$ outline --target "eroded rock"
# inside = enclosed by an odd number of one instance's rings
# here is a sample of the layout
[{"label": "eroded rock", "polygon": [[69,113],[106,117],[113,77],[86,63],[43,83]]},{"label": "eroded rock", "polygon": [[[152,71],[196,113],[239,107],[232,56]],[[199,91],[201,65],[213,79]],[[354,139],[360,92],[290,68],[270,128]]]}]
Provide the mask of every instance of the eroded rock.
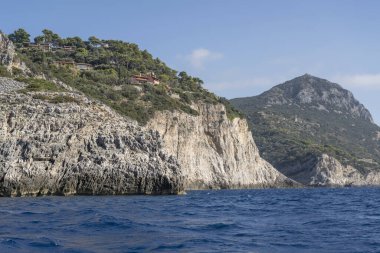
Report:
[{"label": "eroded rock", "polygon": [[0,196],[51,195],[92,194],[177,194],[183,192],[183,176],[177,161],[171,158],[161,149],[159,136],[153,131],[145,131],[134,122],[121,117],[105,106],[89,101],[86,97],[76,94],[64,93],[74,97],[80,103],[68,103],[52,104],[45,100],[34,99],[29,95],[14,93],[0,93]]},{"label": "eroded rock", "polygon": [[259,156],[258,150],[254,142],[246,120],[237,118],[231,121],[227,118],[225,107],[221,104],[211,105],[213,104],[199,103],[192,106],[199,112],[200,116],[194,116],[180,112],[162,112],[156,113],[155,117],[149,121],[147,127],[157,130],[161,135],[164,141],[163,145],[165,150],[170,154],[177,158],[182,168],[185,179],[185,184],[187,189],[206,189],[272,187],[284,187],[297,185],[292,180],[288,179],[271,166],[271,165]]}]

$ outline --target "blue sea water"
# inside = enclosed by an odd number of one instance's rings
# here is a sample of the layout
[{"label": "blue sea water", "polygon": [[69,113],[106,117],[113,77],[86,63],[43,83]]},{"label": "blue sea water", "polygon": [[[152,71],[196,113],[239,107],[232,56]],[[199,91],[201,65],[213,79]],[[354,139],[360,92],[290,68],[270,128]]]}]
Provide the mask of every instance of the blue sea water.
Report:
[{"label": "blue sea water", "polygon": [[184,196],[110,196],[92,197],[86,196],[64,197],[15,198],[0,198],[0,252],[153,252],[319,252],[380,252],[380,188],[353,188],[333,189],[319,188],[317,189],[288,189],[193,191]]}]

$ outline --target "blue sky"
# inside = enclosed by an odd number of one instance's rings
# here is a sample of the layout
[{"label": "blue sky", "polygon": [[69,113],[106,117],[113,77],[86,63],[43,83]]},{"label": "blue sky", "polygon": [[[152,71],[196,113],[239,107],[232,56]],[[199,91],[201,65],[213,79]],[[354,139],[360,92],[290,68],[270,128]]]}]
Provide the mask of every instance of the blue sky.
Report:
[{"label": "blue sky", "polygon": [[380,124],[380,14],[380,1],[374,0],[261,0],[133,0],[67,0],[63,1],[41,0],[14,0],[1,2],[0,29],[8,33],[22,26],[33,36],[38,35],[42,29],[49,28],[63,36],[79,36],[85,39],[92,35],[105,39],[118,39],[136,43],[177,70],[183,70],[204,80],[206,88],[220,95],[229,98],[257,95],[275,85],[303,74],[307,73],[337,82],[351,91],[372,113],[376,122]]}]

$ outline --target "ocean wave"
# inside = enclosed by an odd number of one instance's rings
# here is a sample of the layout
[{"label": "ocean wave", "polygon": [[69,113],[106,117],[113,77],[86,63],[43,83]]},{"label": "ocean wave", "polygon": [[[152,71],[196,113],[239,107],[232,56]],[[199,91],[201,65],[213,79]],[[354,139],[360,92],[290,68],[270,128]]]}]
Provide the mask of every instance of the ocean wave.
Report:
[{"label": "ocean wave", "polygon": [[16,199],[1,199],[0,220],[0,253],[49,252],[143,252],[150,251],[173,252],[318,252],[380,252],[380,226],[379,219],[380,202],[376,200],[380,194],[380,188],[357,189],[338,189],[264,190],[204,191],[189,192],[186,196],[151,197],[147,196],[104,197],[74,197],[70,198],[56,197]]}]

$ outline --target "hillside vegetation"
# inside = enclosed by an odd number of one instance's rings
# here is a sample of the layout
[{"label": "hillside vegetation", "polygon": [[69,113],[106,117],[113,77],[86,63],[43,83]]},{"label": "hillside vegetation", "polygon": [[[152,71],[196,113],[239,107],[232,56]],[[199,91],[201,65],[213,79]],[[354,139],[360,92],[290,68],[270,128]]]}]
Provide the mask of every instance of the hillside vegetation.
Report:
[{"label": "hillside vegetation", "polygon": [[263,157],[281,171],[292,166],[299,166],[311,156],[317,157],[323,154],[331,155],[345,165],[351,165],[365,174],[372,170],[380,170],[380,128],[372,120],[370,113],[353,96],[349,91],[345,90],[338,85],[319,78],[308,75],[305,75],[279,85],[256,97],[238,98],[231,101],[234,105],[246,114],[252,126],[253,135]]},{"label": "hillside vegetation", "polygon": [[[136,44],[115,40],[103,40],[92,36],[87,40],[83,40],[79,37],[62,38],[57,34],[49,30],[43,30],[41,35],[34,38],[34,43],[30,43],[30,36],[24,29],[19,29],[8,36],[16,46],[17,60],[25,63],[30,71],[27,75],[18,68],[13,68],[12,76],[30,84],[23,92],[33,91],[42,87],[53,90],[57,89],[52,81],[61,81],[93,98],[105,103],[123,115],[130,117],[144,125],[153,116],[156,111],[165,110],[179,110],[194,115],[199,114],[191,108],[191,102],[202,101],[208,103],[222,103],[226,105],[228,115],[230,119],[242,116],[229,103],[226,99],[220,98],[202,87],[203,83],[201,79],[190,76],[185,72],[178,72],[170,68],[158,58],[154,58],[148,51],[140,49]],[[159,84],[147,83],[132,83],[131,78],[138,75],[149,75],[159,80]],[[0,76],[11,76],[9,72],[0,66]],[[50,87],[41,77],[50,81]],[[76,64],[81,64],[84,68],[79,68]]]}]

